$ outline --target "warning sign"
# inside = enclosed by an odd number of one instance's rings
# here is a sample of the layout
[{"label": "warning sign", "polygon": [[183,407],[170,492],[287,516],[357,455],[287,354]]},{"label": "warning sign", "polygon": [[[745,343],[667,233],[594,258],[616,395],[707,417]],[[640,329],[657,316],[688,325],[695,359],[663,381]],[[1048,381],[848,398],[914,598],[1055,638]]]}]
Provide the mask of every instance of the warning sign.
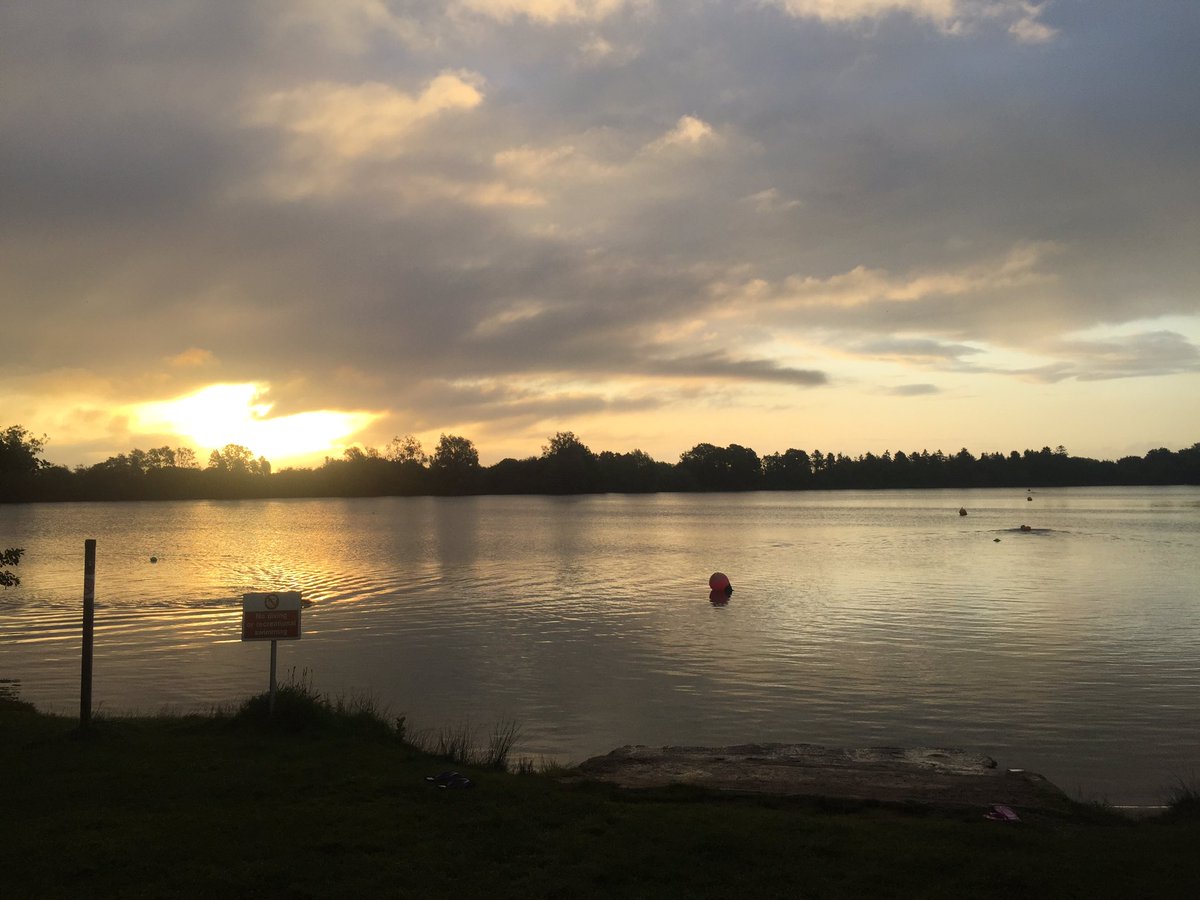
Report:
[{"label": "warning sign", "polygon": [[242,641],[265,640],[298,640],[301,636],[301,593],[294,591],[277,592],[249,593],[243,595]]}]

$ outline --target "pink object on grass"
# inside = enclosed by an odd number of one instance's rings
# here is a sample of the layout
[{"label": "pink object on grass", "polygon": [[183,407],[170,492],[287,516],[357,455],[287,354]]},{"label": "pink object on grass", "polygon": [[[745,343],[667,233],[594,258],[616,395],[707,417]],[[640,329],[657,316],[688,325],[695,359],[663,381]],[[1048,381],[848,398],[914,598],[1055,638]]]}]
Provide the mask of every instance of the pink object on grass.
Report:
[{"label": "pink object on grass", "polygon": [[993,805],[990,811],[985,813],[985,817],[995,821],[1012,822],[1016,822],[1020,821],[1019,817],[1016,812],[1009,807],[1004,805]]}]

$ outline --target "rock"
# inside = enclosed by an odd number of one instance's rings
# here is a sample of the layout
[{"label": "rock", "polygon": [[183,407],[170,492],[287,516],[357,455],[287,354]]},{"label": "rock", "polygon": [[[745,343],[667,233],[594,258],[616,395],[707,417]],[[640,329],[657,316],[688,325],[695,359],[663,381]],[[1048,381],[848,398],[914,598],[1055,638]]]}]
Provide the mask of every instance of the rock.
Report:
[{"label": "rock", "polygon": [[989,756],[959,749],[882,747],[840,750],[817,745],[769,743],[710,748],[626,746],[583,762],[577,769],[584,777],[611,782],[631,789],[686,784],[718,790],[920,804],[947,807],[978,807],[985,810],[998,802],[1015,808],[1069,811],[1071,803],[1064,793],[1044,778],[1031,772],[1000,769]]}]

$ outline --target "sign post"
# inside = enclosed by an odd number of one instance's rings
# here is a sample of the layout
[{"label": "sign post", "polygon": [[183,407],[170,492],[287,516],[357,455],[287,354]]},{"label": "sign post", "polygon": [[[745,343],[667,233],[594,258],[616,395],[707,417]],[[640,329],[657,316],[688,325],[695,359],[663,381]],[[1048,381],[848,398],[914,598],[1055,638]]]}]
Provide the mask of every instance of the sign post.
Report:
[{"label": "sign post", "polygon": [[96,539],[86,539],[84,571],[82,641],[80,707],[80,730],[85,733],[90,728],[92,700],[94,625],[95,593]]},{"label": "sign post", "polygon": [[271,641],[269,688],[269,713],[273,716],[276,694],[277,640],[299,640],[301,636],[301,593],[294,591],[243,593],[242,641]]}]

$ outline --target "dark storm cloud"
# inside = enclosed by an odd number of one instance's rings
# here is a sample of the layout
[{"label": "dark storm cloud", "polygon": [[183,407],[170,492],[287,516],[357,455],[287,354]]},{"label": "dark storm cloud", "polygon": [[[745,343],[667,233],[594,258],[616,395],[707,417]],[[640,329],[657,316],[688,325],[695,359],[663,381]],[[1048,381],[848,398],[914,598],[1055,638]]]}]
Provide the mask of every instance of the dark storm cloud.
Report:
[{"label": "dark storm cloud", "polygon": [[[28,374],[79,362],[148,397],[199,379],[272,381],[278,413],[322,406],[400,410],[419,423],[560,415],[612,408],[603,391],[553,392],[547,382],[641,378],[816,387],[830,383],[821,363],[769,358],[755,346],[782,338],[915,365],[967,366],[980,346],[1021,347],[1033,341],[1060,361],[1035,376],[1049,380],[1194,372],[1196,347],[1185,336],[1152,333],[1101,346],[1064,337],[1093,326],[1200,313],[1200,76],[1193,42],[1200,30],[1195,2],[1105,2],[893,4],[886,15],[823,20],[819,4],[635,3],[584,4],[181,2],[8,4],[0,14],[4,67],[0,292],[20,340],[6,353],[5,370]],[[169,368],[162,362],[192,346],[209,351],[219,372]],[[435,386],[483,385],[473,400]]]}]

